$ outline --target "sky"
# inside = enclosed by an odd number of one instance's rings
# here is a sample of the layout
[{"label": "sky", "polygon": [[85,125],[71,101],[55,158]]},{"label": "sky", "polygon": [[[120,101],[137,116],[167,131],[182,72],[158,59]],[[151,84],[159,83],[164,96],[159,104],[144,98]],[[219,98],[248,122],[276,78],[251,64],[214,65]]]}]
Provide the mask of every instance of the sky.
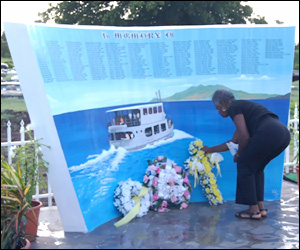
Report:
[{"label": "sky", "polygon": [[[275,20],[279,20],[283,22],[287,25],[292,25],[296,27],[295,43],[299,43],[299,1],[248,1],[244,4],[250,5],[252,7],[255,14],[265,18],[268,24],[276,24]],[[38,12],[42,12],[48,9],[48,3],[57,3],[61,1],[1,1],[1,31],[3,28],[2,22],[12,22],[31,23],[38,19]]]}]

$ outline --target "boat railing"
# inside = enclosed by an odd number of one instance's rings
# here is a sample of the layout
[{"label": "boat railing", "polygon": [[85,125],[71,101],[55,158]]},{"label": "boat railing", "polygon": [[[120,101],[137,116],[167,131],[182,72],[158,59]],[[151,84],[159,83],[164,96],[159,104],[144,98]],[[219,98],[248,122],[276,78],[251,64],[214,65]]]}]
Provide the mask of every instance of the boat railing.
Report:
[{"label": "boat railing", "polygon": [[107,126],[109,127],[112,126],[117,126],[126,125],[128,127],[140,126],[141,124],[140,119],[130,119],[128,118],[127,120],[126,118],[124,123],[116,122],[109,122]]}]

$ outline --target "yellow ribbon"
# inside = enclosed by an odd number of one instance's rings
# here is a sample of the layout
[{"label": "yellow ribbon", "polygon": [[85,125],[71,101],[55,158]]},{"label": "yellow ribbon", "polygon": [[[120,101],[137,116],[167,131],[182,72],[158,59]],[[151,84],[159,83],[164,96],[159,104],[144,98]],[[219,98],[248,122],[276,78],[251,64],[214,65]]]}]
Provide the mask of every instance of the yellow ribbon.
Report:
[{"label": "yellow ribbon", "polygon": [[198,168],[196,167],[194,171],[194,187],[195,189],[199,181],[198,172]]},{"label": "yellow ribbon", "polygon": [[135,205],[129,213],[124,217],[113,225],[116,227],[118,227],[128,223],[129,222],[139,213],[140,209],[140,198],[145,196],[148,192],[148,188],[143,186],[138,196],[132,198],[132,199],[135,203]]},{"label": "yellow ribbon", "polygon": [[219,174],[221,178],[222,177],[221,172],[220,166],[218,161],[216,162],[215,163],[217,170],[217,177]]}]

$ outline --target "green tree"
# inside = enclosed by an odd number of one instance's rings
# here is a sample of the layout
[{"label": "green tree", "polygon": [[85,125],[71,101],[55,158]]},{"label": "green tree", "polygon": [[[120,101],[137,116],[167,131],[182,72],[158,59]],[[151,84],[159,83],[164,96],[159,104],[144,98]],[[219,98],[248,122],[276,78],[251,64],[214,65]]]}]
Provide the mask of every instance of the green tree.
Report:
[{"label": "green tree", "polygon": [[1,36],[1,57],[7,58],[11,58],[10,52],[9,50],[8,45],[4,31]]},{"label": "green tree", "polygon": [[39,13],[42,22],[46,22],[52,20],[59,24],[97,25],[132,26],[145,26],[168,25],[196,25],[219,24],[244,24],[248,21],[252,23],[267,23],[263,17],[251,18],[253,10],[250,6],[240,4],[244,1],[63,1],[54,6],[51,4],[47,11]]},{"label": "green tree", "polygon": [[295,48],[294,57],[294,65],[293,69],[295,70],[299,70],[299,44],[300,43],[296,44]]}]

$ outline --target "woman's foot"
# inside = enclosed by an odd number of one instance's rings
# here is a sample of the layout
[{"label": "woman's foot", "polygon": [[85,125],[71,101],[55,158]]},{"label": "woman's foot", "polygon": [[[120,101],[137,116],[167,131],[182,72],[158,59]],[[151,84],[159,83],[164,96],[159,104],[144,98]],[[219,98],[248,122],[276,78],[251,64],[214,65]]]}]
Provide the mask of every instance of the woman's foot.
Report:
[{"label": "woman's foot", "polygon": [[268,211],[264,206],[263,201],[262,201],[258,202],[258,204],[259,210],[262,216],[263,217],[267,217],[267,211]]},{"label": "woman's foot", "polygon": [[262,209],[260,209],[261,216],[264,218],[267,217],[267,212],[268,210],[264,208]]},{"label": "woman's foot", "polygon": [[261,219],[262,216],[260,212],[251,212],[248,210],[244,210],[246,211],[241,211],[236,213],[235,216],[239,218],[246,219],[252,219],[257,220]]}]

